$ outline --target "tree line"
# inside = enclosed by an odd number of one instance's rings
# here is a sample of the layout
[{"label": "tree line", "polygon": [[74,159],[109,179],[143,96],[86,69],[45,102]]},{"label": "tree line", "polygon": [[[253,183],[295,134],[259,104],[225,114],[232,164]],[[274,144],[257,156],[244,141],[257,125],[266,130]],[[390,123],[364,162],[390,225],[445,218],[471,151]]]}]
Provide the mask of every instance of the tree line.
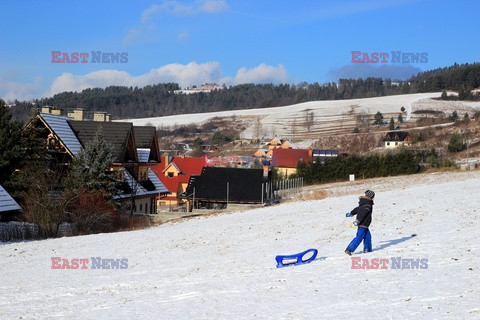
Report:
[{"label": "tree line", "polygon": [[244,84],[217,89],[210,92],[187,93],[181,93],[179,85],[175,83],[170,83],[151,85],[142,88],[132,87],[111,86],[104,89],[100,88],[86,89],[81,92],[67,92],[59,93],[49,98],[40,99],[33,102],[25,102],[15,101],[15,106],[11,111],[16,120],[25,122],[31,115],[34,102],[40,107],[47,105],[67,110],[81,107],[87,111],[103,111],[109,113],[116,119],[162,116],[191,113],[197,113],[258,108],[264,108],[287,105],[311,101],[362,98],[401,94],[450,90],[466,92],[466,97],[477,98],[468,93],[474,88],[480,87],[480,63],[471,64],[456,65],[420,73],[406,81],[393,81],[389,79],[384,80],[380,78],[352,79],[340,79],[338,83],[334,82],[323,84],[314,83],[310,84],[304,82],[296,85],[284,84],[277,85],[269,84]]}]

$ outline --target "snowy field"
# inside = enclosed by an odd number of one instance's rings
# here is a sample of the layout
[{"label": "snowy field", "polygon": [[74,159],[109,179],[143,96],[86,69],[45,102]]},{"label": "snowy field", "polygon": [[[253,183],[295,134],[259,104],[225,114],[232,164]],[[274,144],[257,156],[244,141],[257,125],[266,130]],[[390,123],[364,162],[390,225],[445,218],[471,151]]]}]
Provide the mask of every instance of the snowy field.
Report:
[{"label": "snowy field", "polygon": [[[478,255],[480,232],[480,171],[441,173],[368,180],[319,186],[306,190],[306,194],[322,190],[330,196],[322,200],[288,202],[279,205],[221,215],[195,218],[179,223],[171,223],[140,231],[45,240],[0,245],[0,319],[342,319],[480,319],[480,260]],[[377,192],[371,228],[374,252],[366,254],[360,253],[361,246],[351,258],[343,252],[356,232],[348,226],[353,219],[344,217],[357,203],[358,197],[367,187]],[[129,260],[127,269],[92,269],[92,260],[86,269],[52,269],[52,256],[67,259],[96,257]],[[391,262],[386,269],[352,269],[352,257],[366,259],[428,259],[428,267],[424,269],[392,269]],[[275,255],[296,253],[309,248],[319,249],[317,259],[309,264],[276,269]]]},{"label": "snowy field", "polygon": [[271,137],[275,135],[282,137],[290,136],[294,120],[298,126],[305,118],[307,113],[313,113],[313,125],[312,130],[320,133],[325,131],[331,133],[348,125],[355,126],[350,113],[353,109],[356,114],[374,114],[378,111],[388,117],[393,116],[395,120],[403,106],[406,111],[405,119],[409,120],[413,110],[433,110],[442,111],[448,114],[456,110],[460,116],[468,112],[472,115],[475,110],[480,110],[480,102],[450,101],[441,101],[431,99],[440,97],[441,93],[437,93],[424,93],[388,96],[371,98],[327,101],[315,101],[280,107],[203,113],[178,115],[170,116],[120,120],[133,122],[136,126],[151,125],[158,127],[172,127],[176,125],[201,124],[215,117],[234,117],[245,120],[250,125],[240,134],[241,138],[249,139],[256,138],[255,129],[255,117],[259,117],[264,135]]}]

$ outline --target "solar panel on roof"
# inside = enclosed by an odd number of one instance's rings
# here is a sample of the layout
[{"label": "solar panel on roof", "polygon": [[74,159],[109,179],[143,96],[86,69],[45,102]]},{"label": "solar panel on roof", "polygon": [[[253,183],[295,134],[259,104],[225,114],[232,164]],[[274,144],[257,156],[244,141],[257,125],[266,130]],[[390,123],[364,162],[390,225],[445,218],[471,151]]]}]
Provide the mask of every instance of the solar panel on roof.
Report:
[{"label": "solar panel on roof", "polygon": [[7,192],[0,184],[0,212],[12,211],[17,210],[21,210],[21,208],[18,204]]},{"label": "solar panel on roof", "polygon": [[82,146],[73,131],[69,125],[67,121],[72,119],[67,117],[49,114],[45,113],[40,113],[41,117],[47,124],[55,133],[72,155],[77,156]]},{"label": "solar panel on roof", "polygon": [[150,154],[150,149],[148,148],[137,148],[137,153],[139,162],[142,163],[148,163]]}]

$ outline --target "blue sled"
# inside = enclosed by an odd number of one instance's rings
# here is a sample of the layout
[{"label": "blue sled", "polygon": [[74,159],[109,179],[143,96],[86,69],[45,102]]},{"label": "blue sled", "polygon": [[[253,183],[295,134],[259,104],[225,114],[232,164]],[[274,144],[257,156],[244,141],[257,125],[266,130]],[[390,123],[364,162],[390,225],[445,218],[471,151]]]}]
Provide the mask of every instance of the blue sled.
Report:
[{"label": "blue sled", "polygon": [[[289,255],[280,255],[276,256],[277,268],[280,268],[288,266],[306,264],[312,262],[316,257],[318,253],[318,250],[316,249],[311,248],[303,252],[297,253],[299,254]],[[313,255],[305,260],[302,258],[307,255],[313,251]]]}]

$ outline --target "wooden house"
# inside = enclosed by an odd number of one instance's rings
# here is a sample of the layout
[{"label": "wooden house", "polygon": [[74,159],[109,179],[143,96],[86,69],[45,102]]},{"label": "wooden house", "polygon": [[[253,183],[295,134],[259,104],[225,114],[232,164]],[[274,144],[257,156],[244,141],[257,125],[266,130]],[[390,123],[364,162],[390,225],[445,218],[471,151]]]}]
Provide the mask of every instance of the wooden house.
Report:
[{"label": "wooden house", "polygon": [[41,113],[28,125],[35,129],[39,138],[44,138],[47,150],[53,158],[56,165],[67,166],[79,153],[82,147],[92,142],[97,132],[101,132],[105,141],[112,146],[113,162],[110,169],[117,172],[118,183],[123,186],[121,194],[115,196],[114,199],[125,204],[128,210],[135,214],[157,214],[156,196],[168,194],[167,190],[149,167],[160,160],[157,136],[154,127],[134,127],[132,123],[120,122],[76,121],[68,117],[60,116],[47,113]]},{"label": "wooden house", "polygon": [[386,149],[390,149],[399,147],[403,146],[408,147],[412,145],[412,140],[408,132],[404,131],[390,131],[385,135],[383,140],[384,142],[384,146]]}]

